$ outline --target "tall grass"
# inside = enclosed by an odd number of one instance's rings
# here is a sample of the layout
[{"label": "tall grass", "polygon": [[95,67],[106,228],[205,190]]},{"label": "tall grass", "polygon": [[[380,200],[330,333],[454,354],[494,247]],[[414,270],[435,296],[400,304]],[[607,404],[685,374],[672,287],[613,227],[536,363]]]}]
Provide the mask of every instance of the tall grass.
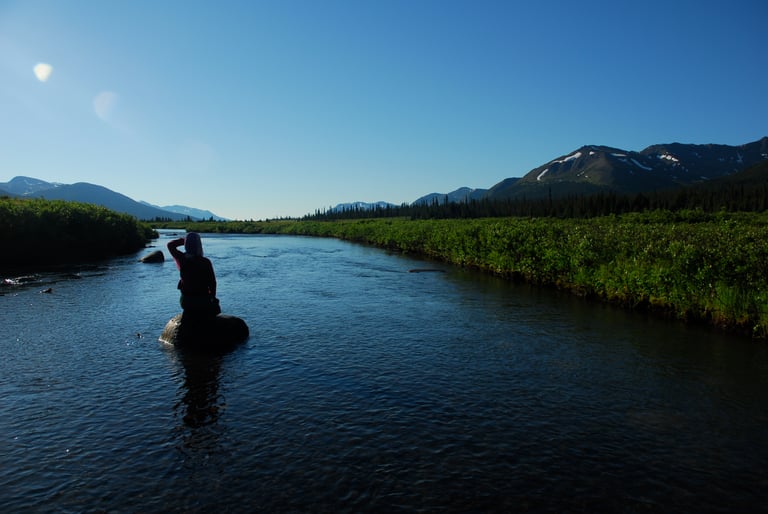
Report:
[{"label": "tall grass", "polygon": [[[552,286],[578,294],[636,309],[646,309],[689,322],[699,322],[765,339],[768,333],[768,215],[739,213],[706,214],[699,211],[676,212],[655,211],[586,219],[513,218],[445,220],[372,219],[340,221],[286,221],[241,223],[237,231],[334,237],[421,255],[462,266],[472,267],[512,279]],[[235,228],[226,224],[194,224],[197,231],[228,231]]]}]

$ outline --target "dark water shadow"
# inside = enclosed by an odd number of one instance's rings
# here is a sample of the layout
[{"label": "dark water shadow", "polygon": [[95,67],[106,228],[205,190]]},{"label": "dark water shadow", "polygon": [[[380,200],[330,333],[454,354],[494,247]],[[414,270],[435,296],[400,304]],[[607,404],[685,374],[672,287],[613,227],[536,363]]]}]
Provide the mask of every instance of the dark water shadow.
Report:
[{"label": "dark water shadow", "polygon": [[177,349],[176,352],[179,360],[184,370],[184,381],[181,389],[183,393],[179,402],[176,406],[179,416],[185,426],[192,429],[196,429],[214,424],[218,421],[220,411],[223,407],[223,399],[219,392],[221,367],[224,356],[221,352],[213,353]]},{"label": "dark water shadow", "polygon": [[173,360],[180,365],[183,372],[183,380],[178,387],[177,402],[173,405],[174,417],[179,421],[174,431],[178,439],[178,448],[185,457],[187,464],[193,465],[202,459],[208,462],[210,457],[220,454],[221,440],[226,428],[221,424],[221,416],[226,408],[226,399],[221,390],[223,364],[235,349],[230,347],[216,350],[205,350],[185,348],[177,348],[170,345],[166,345]]}]

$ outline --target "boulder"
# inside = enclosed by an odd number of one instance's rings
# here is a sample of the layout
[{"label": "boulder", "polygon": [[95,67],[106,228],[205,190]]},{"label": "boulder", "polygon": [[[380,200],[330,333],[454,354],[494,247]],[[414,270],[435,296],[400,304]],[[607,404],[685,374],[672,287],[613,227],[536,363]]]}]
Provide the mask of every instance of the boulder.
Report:
[{"label": "boulder", "polygon": [[140,262],[147,263],[160,263],[164,262],[164,255],[162,251],[157,250],[148,254],[140,259]]},{"label": "boulder", "polygon": [[244,320],[235,316],[220,314],[214,317],[193,317],[182,313],[171,318],[166,325],[160,337],[160,341],[181,348],[192,348],[208,350],[222,350],[230,348],[246,340],[249,336],[249,329]]}]

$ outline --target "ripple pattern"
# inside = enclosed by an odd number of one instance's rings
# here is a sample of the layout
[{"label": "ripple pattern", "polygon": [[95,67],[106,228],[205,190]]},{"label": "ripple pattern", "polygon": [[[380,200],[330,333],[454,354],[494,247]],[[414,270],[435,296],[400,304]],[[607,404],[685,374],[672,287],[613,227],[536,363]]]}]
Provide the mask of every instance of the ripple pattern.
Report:
[{"label": "ripple pattern", "polygon": [[[266,236],[203,236],[204,245],[216,268],[222,308],[248,321],[252,333],[247,343],[222,356],[178,352],[157,341],[163,325],[179,311],[174,264],[146,265],[131,256],[84,269],[2,278],[0,338],[0,437],[0,507],[9,512],[383,512],[586,512],[763,511],[768,463],[768,353],[764,346],[644,317],[461,270],[333,240]],[[445,273],[408,273],[419,267],[444,269]]]}]

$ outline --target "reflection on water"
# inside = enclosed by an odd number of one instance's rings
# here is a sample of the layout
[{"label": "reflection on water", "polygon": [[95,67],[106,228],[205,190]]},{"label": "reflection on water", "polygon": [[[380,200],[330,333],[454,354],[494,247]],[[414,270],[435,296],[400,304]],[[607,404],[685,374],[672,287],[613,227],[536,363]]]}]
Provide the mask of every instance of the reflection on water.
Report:
[{"label": "reflection on water", "polygon": [[180,410],[181,418],[186,426],[193,429],[216,423],[220,411],[224,406],[223,399],[218,392],[222,357],[218,355],[180,351],[178,358],[184,369],[183,395],[181,401],[175,407]]},{"label": "reflection on water", "polygon": [[219,392],[219,385],[223,355],[178,350],[170,347],[166,350],[179,366],[183,367],[183,380],[176,395],[179,399],[174,406],[175,417],[179,423],[175,430],[178,441],[177,448],[183,457],[184,467],[195,472],[199,466],[210,465],[211,459],[222,453],[220,438],[222,429],[218,426],[219,418],[226,405],[223,395]]},{"label": "reflection on water", "polygon": [[[4,275],[0,312],[0,432],[5,439],[0,458],[0,505],[5,511],[267,512],[382,511],[612,511],[693,512],[764,511],[765,470],[768,465],[768,353],[766,346],[610,308],[559,294],[333,240],[255,236],[204,236],[204,245],[215,266],[223,310],[248,321],[251,339],[227,354],[210,355],[178,350],[156,341],[167,321],[178,313],[177,271],[171,262],[147,266],[131,256],[90,268]],[[440,273],[411,273],[415,269],[440,269]]]}]

